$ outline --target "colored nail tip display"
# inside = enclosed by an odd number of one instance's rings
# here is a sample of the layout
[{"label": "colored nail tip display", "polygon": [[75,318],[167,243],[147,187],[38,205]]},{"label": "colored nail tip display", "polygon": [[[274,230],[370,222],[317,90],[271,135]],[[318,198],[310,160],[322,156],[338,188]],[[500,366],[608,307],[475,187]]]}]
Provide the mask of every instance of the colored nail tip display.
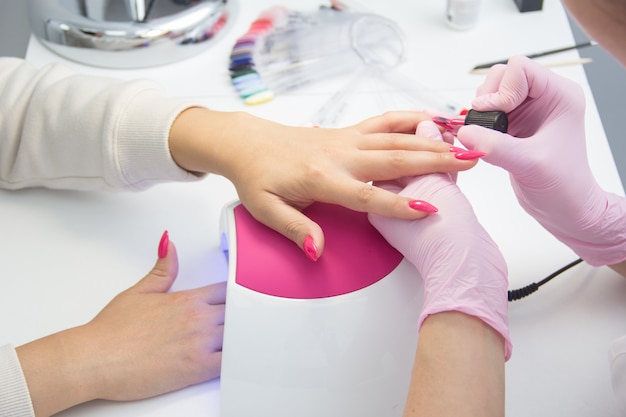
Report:
[{"label": "colored nail tip display", "polygon": [[270,101],[274,98],[274,93],[269,90],[265,90],[258,93],[250,95],[244,99],[244,103],[248,105],[255,105],[264,103]]},{"label": "colored nail tip display", "polygon": [[247,48],[240,48],[236,50],[233,50],[230,56],[231,60],[238,57],[249,55],[249,56],[253,56],[253,48],[245,47]]},{"label": "colored nail tip display", "polygon": [[246,32],[235,43],[230,55],[229,70],[232,83],[245,104],[252,105],[264,103],[273,99],[275,94],[271,92],[261,78],[260,74],[255,70],[254,57],[254,50],[256,42],[260,37],[274,29],[278,25],[284,24],[288,18],[290,14],[289,10],[283,6],[273,6],[268,9],[264,10],[249,26]]},{"label": "colored nail tip display", "polygon": [[241,38],[236,42],[235,47],[238,48],[249,47],[254,46],[256,38],[256,36],[252,37],[253,36],[243,36],[245,37]]},{"label": "colored nail tip display", "polygon": [[260,80],[260,77],[258,73],[254,72],[248,72],[250,73],[239,75],[241,76],[234,77],[232,80],[233,85],[237,86],[243,84],[251,82],[255,82]]},{"label": "colored nail tip display", "polygon": [[245,55],[236,56],[231,59],[231,65],[236,66],[240,66],[243,64],[252,64],[253,62],[253,57],[249,54],[243,54]]},{"label": "colored nail tip display", "polygon": [[246,34],[253,33],[260,31],[266,32],[272,29],[276,26],[278,19],[258,19],[253,21],[246,32]]},{"label": "colored nail tip display", "polygon": [[244,68],[244,69],[237,71],[232,71],[230,75],[233,79],[238,77],[253,73],[254,74],[258,74],[254,69],[250,68]]},{"label": "colored nail tip display", "polygon": [[242,90],[238,90],[240,97],[245,100],[246,99],[253,95],[267,91],[267,87],[263,86],[254,86],[250,88]]},{"label": "colored nail tip display", "polygon": [[242,63],[238,65],[230,65],[228,69],[232,72],[242,71],[241,70],[253,68],[252,67],[250,64],[244,63]]},{"label": "colored nail tip display", "polygon": [[231,58],[247,54],[252,54],[254,50],[254,48],[246,45],[243,45],[238,47],[234,47],[232,51],[230,56]]},{"label": "colored nail tip display", "polygon": [[427,202],[420,200],[413,200],[409,202],[409,205],[412,209],[429,213],[434,213],[438,212],[438,209],[434,206]]},{"label": "colored nail tip display", "polygon": [[267,89],[267,86],[261,81],[260,77],[256,77],[252,76],[246,80],[233,80],[233,85],[240,94],[244,91],[249,92],[254,90]]}]

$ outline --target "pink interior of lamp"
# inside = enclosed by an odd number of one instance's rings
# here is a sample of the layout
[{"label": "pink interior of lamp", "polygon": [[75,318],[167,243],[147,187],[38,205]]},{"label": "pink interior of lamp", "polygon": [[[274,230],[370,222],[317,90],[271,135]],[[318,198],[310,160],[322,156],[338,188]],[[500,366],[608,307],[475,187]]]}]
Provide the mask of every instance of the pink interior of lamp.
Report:
[{"label": "pink interior of lamp", "polygon": [[241,204],[234,209],[237,245],[236,283],[257,292],[285,298],[308,299],[330,297],[353,292],[371,285],[385,277],[398,266],[402,259],[402,255],[389,245],[369,222],[365,213],[356,212],[336,205],[316,203],[305,210],[305,214],[321,226],[325,234],[326,243],[324,252],[317,262],[310,261],[295,243],[256,221]]}]

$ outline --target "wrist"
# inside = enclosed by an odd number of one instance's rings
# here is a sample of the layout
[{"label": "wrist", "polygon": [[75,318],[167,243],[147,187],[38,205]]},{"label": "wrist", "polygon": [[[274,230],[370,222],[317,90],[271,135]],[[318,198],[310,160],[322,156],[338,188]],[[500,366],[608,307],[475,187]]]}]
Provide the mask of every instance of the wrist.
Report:
[{"label": "wrist", "polygon": [[96,387],[98,378],[97,373],[93,372],[98,361],[93,361],[93,353],[85,342],[83,325],[42,338],[21,346],[16,349],[29,390],[35,413],[38,417],[52,415],[76,405],[98,398]]},{"label": "wrist", "polygon": [[249,130],[254,130],[252,116],[242,112],[218,112],[204,108],[195,107],[184,110],[176,119],[170,129],[169,142],[170,152],[175,162],[182,168],[190,172],[218,174],[230,178],[242,163],[243,152],[246,148],[245,139]]},{"label": "wrist", "polygon": [[[508,325],[508,272],[506,263],[496,244],[492,241],[488,235],[483,234],[487,245],[476,245],[452,258],[443,259],[435,254],[429,258],[438,260],[434,267],[429,267],[422,271],[418,268],[424,282],[424,300],[418,324],[420,328],[427,318],[432,315],[445,312],[457,312],[479,319],[501,335],[505,343],[504,357],[507,361],[512,353],[512,345]],[[439,250],[438,253],[449,253],[445,250]]]},{"label": "wrist", "polygon": [[[626,198],[603,190],[590,173],[574,178],[570,184],[558,183],[549,190],[544,187],[521,187],[517,181],[512,182],[520,206],[556,238],[570,248],[583,260],[593,266],[614,265],[626,260]],[[569,186],[575,183],[575,187]]]},{"label": "wrist", "polygon": [[605,191],[605,197],[601,200],[596,221],[580,228],[576,236],[572,237],[568,235],[557,237],[571,248],[579,256],[586,262],[593,266],[600,266],[620,264],[626,260],[626,198]]},{"label": "wrist", "polygon": [[199,176],[193,174],[177,165],[173,159],[169,147],[169,133],[174,122],[179,114],[195,104],[177,99],[166,99],[158,93],[146,92],[142,94],[138,94],[125,106],[126,110],[122,111],[115,127],[110,133],[106,128],[103,134],[110,135],[106,140],[112,142],[104,148],[107,164],[105,173],[107,184],[114,186],[141,190],[166,181],[192,181],[197,180]]}]

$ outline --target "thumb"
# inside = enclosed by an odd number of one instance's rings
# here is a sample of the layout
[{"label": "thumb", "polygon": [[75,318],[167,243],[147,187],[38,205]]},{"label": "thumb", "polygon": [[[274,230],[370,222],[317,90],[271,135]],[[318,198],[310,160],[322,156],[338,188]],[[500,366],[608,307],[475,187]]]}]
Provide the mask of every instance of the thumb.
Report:
[{"label": "thumb", "polygon": [[[416,131],[416,135],[427,137],[434,140],[439,141],[445,141],[445,140],[438,126],[431,120],[427,120],[421,122],[418,126]],[[457,181],[458,173],[456,172],[452,172],[448,174],[454,183]],[[453,138],[449,143],[453,143]]]},{"label": "thumb", "polygon": [[488,110],[499,110],[509,113],[518,107],[529,97],[538,97],[545,94],[549,88],[551,71],[543,65],[525,56],[518,55],[510,58],[506,66],[498,66],[490,72],[484,87],[479,89],[478,94],[472,102],[472,108],[483,111]]},{"label": "thumb", "polygon": [[178,259],[175,245],[169,239],[168,231],[165,231],[161,238],[158,249],[158,258],[156,263],[150,272],[133,287],[134,290],[145,293],[166,293],[171,287],[178,274]]},{"label": "thumb", "polygon": [[479,151],[486,154],[481,159],[489,163],[503,168],[512,173],[516,172],[519,161],[523,159],[519,157],[523,152],[524,145],[526,141],[523,139],[519,139],[492,129],[490,129],[475,125],[462,126],[457,135],[457,138],[467,149]]}]

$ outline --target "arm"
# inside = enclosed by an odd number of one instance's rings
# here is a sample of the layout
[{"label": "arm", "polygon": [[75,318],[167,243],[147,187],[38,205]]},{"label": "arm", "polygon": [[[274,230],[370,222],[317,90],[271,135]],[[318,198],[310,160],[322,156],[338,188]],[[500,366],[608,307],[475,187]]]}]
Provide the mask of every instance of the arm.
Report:
[{"label": "arm", "polygon": [[[370,215],[371,222],[390,243],[414,264],[424,283],[424,299],[419,324],[419,336],[410,389],[405,410],[405,417],[424,416],[504,416],[504,363],[511,355],[511,346],[508,329],[507,268],[504,260],[496,244],[478,222],[471,206],[450,174],[431,174],[417,177],[406,177],[379,185],[391,191],[410,196],[425,198],[437,205],[440,211],[421,220],[409,221]],[[418,134],[439,139],[441,134],[432,122],[424,122],[419,125]]]},{"label": "arm", "polygon": [[584,0],[563,0],[564,4],[574,17],[590,36],[609,52],[626,67],[626,50],[623,46],[623,40],[626,39],[626,3],[622,1],[606,0],[597,0],[592,2]]},{"label": "arm", "polygon": [[546,229],[592,266],[612,265],[615,270],[623,274],[626,257],[626,198],[607,192],[600,187],[592,173],[587,159],[585,129],[585,99],[581,88],[573,82],[524,57],[513,57],[508,64],[492,68],[472,104],[476,110],[503,110],[509,114],[509,135],[475,126],[463,126],[458,133],[458,138],[466,147],[487,153],[483,160],[508,170],[519,204]]},{"label": "arm", "polygon": [[432,315],[425,319],[420,330],[418,343],[404,417],[436,416],[473,417],[504,416],[505,377],[502,336],[483,321],[473,316],[453,311],[448,311]]},{"label": "arm", "polygon": [[176,277],[178,270],[177,254],[174,246],[165,234],[160,247],[160,257],[151,272],[134,286],[118,295],[89,323],[48,336],[20,346],[16,349],[37,417],[52,415],[75,405],[95,399],[125,401],[151,397],[218,377],[220,369],[224,317],[225,283],[178,292],[168,292]]},{"label": "arm", "polygon": [[42,187],[85,190],[106,189],[117,190],[122,189],[141,190],[160,182],[192,180],[198,178],[175,164],[168,150],[168,131],[176,115],[192,104],[165,97],[160,87],[148,81],[126,82],[107,78],[79,75],[58,64],[36,69],[24,61],[14,58],[0,58],[0,187],[7,189]]},{"label": "arm", "polygon": [[621,275],[625,277],[626,277],[626,262],[621,262],[621,263],[613,265],[609,265],[609,267]]},{"label": "arm", "polygon": [[315,259],[323,252],[324,242],[321,228],[299,212],[314,201],[340,204],[353,209],[411,219],[427,216],[420,204],[370,185],[370,181],[431,172],[451,172],[472,168],[477,161],[458,159],[447,144],[421,140],[412,134],[418,122],[428,116],[419,113],[399,112],[383,115],[343,129],[316,129],[281,125],[243,113],[218,112],[203,108],[194,103],[167,97],[159,86],[149,81],[122,81],[76,74],[57,64],[38,70],[18,59],[3,58],[0,64],[0,187],[11,189],[37,186],[77,189],[143,189],[160,182],[193,180],[209,172],[223,175],[233,182],[243,203],[257,219],[291,239],[303,249],[305,240],[310,242],[308,253]]}]

